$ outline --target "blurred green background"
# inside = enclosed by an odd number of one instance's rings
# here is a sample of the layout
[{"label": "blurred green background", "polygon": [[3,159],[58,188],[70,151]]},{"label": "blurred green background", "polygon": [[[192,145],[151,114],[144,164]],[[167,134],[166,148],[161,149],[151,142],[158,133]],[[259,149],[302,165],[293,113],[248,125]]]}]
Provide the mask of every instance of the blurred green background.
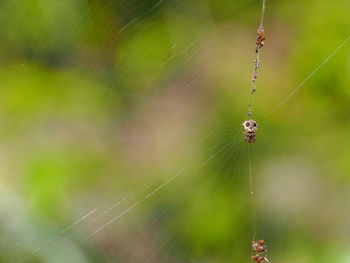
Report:
[{"label": "blurred green background", "polygon": [[350,46],[349,42],[290,99],[279,108],[280,103],[350,35],[350,4],[349,0],[327,1],[296,0],[292,1],[267,0],[265,23],[266,40],[262,53],[253,118],[260,124],[255,145],[247,145],[243,140],[241,125],[245,118],[250,97],[250,82],[253,66],[256,32],[260,20],[261,0],[195,0],[189,1],[163,0],[1,0],[0,8],[0,262],[147,262],[250,262],[252,238],[264,238],[268,246],[270,262],[350,262],[350,193],[350,117]]}]

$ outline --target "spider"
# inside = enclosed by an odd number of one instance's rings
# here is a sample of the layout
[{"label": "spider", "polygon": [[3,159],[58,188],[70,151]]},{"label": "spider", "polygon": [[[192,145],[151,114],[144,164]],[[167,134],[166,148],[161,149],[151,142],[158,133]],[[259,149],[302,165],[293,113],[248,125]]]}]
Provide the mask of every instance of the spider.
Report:
[{"label": "spider", "polygon": [[266,38],[264,34],[264,32],[263,28],[259,28],[258,32],[257,33],[258,37],[257,35],[257,39],[256,46],[257,44],[256,52],[258,52],[260,48],[262,48],[264,46],[264,42],[263,42]]},{"label": "spider", "polygon": [[250,119],[243,122],[242,125],[243,126],[245,135],[244,140],[249,143],[254,143],[256,140],[256,132],[258,128],[258,125],[256,121]]}]

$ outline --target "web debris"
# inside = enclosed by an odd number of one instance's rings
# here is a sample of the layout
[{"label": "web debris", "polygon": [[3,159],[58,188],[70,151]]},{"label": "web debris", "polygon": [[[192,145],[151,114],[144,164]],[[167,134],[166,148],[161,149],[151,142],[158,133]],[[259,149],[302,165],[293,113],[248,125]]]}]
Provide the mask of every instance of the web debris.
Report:
[{"label": "web debris", "polygon": [[251,95],[251,101],[248,106],[248,119],[251,119],[253,112],[254,108],[254,104],[256,89],[256,82],[258,74],[258,68],[260,68],[260,50],[264,45],[264,40],[266,39],[264,29],[263,22],[264,24],[265,4],[265,0],[262,0],[263,4],[262,8],[261,21],[259,27],[257,31],[256,48],[255,50],[256,56],[254,60],[254,70],[253,70],[251,82],[252,82]]},{"label": "web debris", "polygon": [[266,256],[267,252],[267,247],[265,244],[264,240],[260,240],[256,241],[252,241],[252,250],[256,253],[257,253],[256,255],[252,256],[252,260],[258,263],[260,263],[264,262],[269,263],[269,261]]}]

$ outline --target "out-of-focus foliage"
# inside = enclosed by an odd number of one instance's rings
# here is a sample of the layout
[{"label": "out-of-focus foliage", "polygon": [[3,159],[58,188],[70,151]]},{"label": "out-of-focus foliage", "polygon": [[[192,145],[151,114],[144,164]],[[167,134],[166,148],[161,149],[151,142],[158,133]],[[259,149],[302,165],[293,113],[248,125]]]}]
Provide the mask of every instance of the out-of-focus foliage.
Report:
[{"label": "out-of-focus foliage", "polygon": [[250,243],[253,236],[267,239],[270,262],[349,262],[349,204],[350,169],[349,114],[350,46],[349,42],[293,96],[280,107],[275,107],[350,35],[350,1],[331,2],[324,0],[267,1],[265,28],[267,38],[262,53],[253,118],[260,124],[255,145],[248,145],[242,140],[241,124],[246,115],[250,92],[250,77],[253,67],[255,36],[260,17],[261,0],[200,0],[188,1],[166,0],[25,0],[1,0],[0,5],[0,177],[0,262],[248,262],[251,256]]}]

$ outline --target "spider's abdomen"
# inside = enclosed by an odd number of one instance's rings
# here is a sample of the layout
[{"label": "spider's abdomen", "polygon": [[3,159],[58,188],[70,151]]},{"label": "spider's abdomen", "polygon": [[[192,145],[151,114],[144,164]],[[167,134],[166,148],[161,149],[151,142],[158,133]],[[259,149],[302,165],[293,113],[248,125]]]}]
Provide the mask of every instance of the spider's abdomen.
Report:
[{"label": "spider's abdomen", "polygon": [[248,132],[244,135],[246,135],[244,139],[246,142],[250,143],[254,143],[256,140],[256,134],[254,133],[248,133]]}]

